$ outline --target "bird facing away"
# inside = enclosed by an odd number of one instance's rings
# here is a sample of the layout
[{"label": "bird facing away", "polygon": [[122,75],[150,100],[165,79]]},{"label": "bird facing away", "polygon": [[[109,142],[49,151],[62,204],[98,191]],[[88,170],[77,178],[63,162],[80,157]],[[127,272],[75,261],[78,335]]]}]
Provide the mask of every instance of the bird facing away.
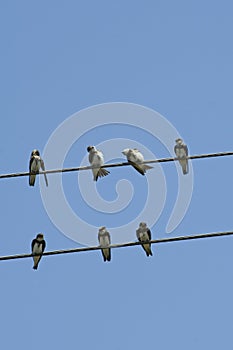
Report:
[{"label": "bird facing away", "polygon": [[175,142],[176,142],[176,144],[174,148],[174,151],[177,157],[182,168],[183,174],[188,174],[189,169],[188,164],[188,159],[186,158],[188,155],[188,149],[187,145],[185,145],[182,139],[178,138]]},{"label": "bird facing away", "polygon": [[[37,150],[33,150],[31,154],[29,166],[29,174],[30,172],[29,179],[29,186],[34,186],[36,177],[37,176],[35,175],[39,173],[40,167],[44,172],[45,170],[44,162],[40,156],[40,152]],[[44,174],[44,175],[46,186],[48,186],[48,182],[46,174]]]},{"label": "bird facing away", "polygon": [[147,169],[148,170],[154,168],[145,164],[141,164],[144,162],[144,158],[142,154],[139,150],[135,148],[136,149],[125,149],[121,152],[127,157],[128,162],[142,175],[145,175]]},{"label": "bird facing away", "polygon": [[110,235],[106,228],[106,227],[102,226],[104,227],[100,227],[98,234],[98,239],[99,243],[102,248],[103,249],[101,249],[104,261],[110,261],[111,259],[111,249],[107,247],[111,244],[111,240]]},{"label": "bird facing away", "polygon": [[142,246],[146,253],[146,254],[148,257],[153,255],[151,249],[151,243],[145,243],[151,240],[151,232],[149,228],[148,228],[146,223],[142,222],[139,224],[139,228],[136,231],[136,235],[140,243],[141,242],[142,242]]},{"label": "bird facing away", "polygon": [[[37,234],[36,238],[32,240],[31,246],[32,254],[41,254],[44,252],[46,245],[46,243],[44,239],[44,235],[42,233],[38,233],[40,234]],[[37,256],[33,256],[33,258],[34,264],[33,269],[37,270],[39,262],[42,256],[43,255],[35,255]]]},{"label": "bird facing away", "polygon": [[93,175],[93,180],[96,181],[97,181],[99,177],[103,177],[108,175],[110,172],[103,168],[99,168],[104,165],[104,160],[103,153],[95,148],[95,146],[89,146],[88,145],[87,150],[89,153],[89,161],[91,165],[91,166],[96,167],[92,169]]}]

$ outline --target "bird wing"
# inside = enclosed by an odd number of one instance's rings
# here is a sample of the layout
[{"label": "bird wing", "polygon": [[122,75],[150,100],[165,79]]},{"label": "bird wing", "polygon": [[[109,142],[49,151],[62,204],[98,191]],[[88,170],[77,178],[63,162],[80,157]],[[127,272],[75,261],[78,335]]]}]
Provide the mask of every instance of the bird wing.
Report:
[{"label": "bird wing", "polygon": [[106,233],[106,235],[108,239],[109,243],[110,246],[111,243],[111,239],[110,234],[107,230]]},{"label": "bird wing", "polygon": [[128,159],[128,163],[132,165],[135,169],[136,170],[142,175],[145,175],[145,171],[142,169],[142,165],[140,165],[136,163],[129,160]]},{"label": "bird wing", "polygon": [[144,162],[144,158],[143,154],[139,151],[137,150],[136,154],[135,155],[135,161],[141,163],[139,162]]},{"label": "bird wing", "polygon": [[31,167],[33,159],[33,157],[30,157],[29,168],[29,172],[31,172]]},{"label": "bird wing", "polygon": [[46,243],[44,239],[42,242],[42,252],[44,252],[46,245]]},{"label": "bird wing", "polygon": [[99,231],[98,233],[98,240],[100,245],[101,245],[100,241],[101,239],[101,235]]},{"label": "bird wing", "polygon": [[176,145],[175,144],[174,151],[177,156],[177,150],[178,146]]},{"label": "bird wing", "polygon": [[138,240],[141,241],[140,234],[141,230],[140,232],[140,229],[137,229],[136,231],[136,235]]},{"label": "bird wing", "polygon": [[147,232],[149,240],[151,240],[151,233],[150,229],[147,229]]},{"label": "bird wing", "polygon": [[33,254],[33,249],[36,242],[36,239],[33,239],[31,243],[31,250]]},{"label": "bird wing", "polygon": [[90,164],[92,164],[94,155],[92,152],[89,152],[89,158],[88,156]]}]

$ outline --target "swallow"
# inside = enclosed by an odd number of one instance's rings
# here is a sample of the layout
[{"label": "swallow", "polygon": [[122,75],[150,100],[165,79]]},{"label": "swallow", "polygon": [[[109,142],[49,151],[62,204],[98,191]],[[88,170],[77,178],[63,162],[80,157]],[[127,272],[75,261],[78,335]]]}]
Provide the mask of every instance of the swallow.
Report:
[{"label": "swallow", "polygon": [[[29,174],[30,172],[29,179],[29,186],[34,186],[36,177],[37,176],[35,175],[39,173],[40,167],[44,172],[45,170],[44,162],[40,156],[40,152],[37,150],[33,150],[31,154],[29,166]],[[48,182],[46,174],[44,174],[44,175],[46,186],[48,186]]]},{"label": "swallow", "polygon": [[187,144],[186,146],[181,138],[179,138],[175,141],[176,143],[176,144],[174,148],[174,151],[177,157],[182,168],[183,174],[188,174],[189,169],[187,155],[188,157],[188,149]]},{"label": "swallow", "polygon": [[[42,233],[38,233],[40,234],[37,234],[36,238],[32,240],[31,246],[32,254],[41,254],[44,252],[46,245],[46,243],[44,239],[44,235]],[[37,256],[33,256],[34,264],[33,269],[37,270],[39,262],[42,256],[43,255],[35,255]]]},{"label": "swallow", "polygon": [[88,145],[87,150],[89,153],[89,161],[91,165],[91,166],[95,167],[92,169],[93,175],[93,180],[96,181],[97,181],[99,177],[103,177],[108,175],[110,172],[103,168],[101,168],[104,164],[104,160],[103,153],[95,148],[95,146],[89,146]]},{"label": "swallow", "polygon": [[[136,231],[136,235],[140,243],[141,241],[142,245],[142,246],[146,253],[146,254],[148,257],[153,255],[151,249],[151,243],[147,241],[151,241],[151,232],[149,228],[148,228],[146,223],[142,222],[139,224],[139,228]],[[147,242],[149,243],[146,243]]]},{"label": "swallow", "polygon": [[142,163],[144,162],[144,158],[142,154],[139,150],[135,148],[136,149],[125,149],[121,152],[127,157],[128,162],[142,175],[145,175],[147,169],[148,170],[154,168]]},{"label": "swallow", "polygon": [[102,248],[103,249],[101,249],[104,261],[110,261],[111,259],[111,249],[107,247],[111,244],[111,240],[110,235],[106,228],[106,227],[102,226],[104,227],[100,227],[98,234],[98,239],[99,243]]}]

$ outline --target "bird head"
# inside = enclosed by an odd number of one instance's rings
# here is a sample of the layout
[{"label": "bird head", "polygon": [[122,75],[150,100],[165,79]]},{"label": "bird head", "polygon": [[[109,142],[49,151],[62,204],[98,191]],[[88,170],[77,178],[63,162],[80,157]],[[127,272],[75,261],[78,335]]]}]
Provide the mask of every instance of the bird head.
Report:
[{"label": "bird head", "polygon": [[123,150],[122,153],[123,154],[127,156],[128,152],[129,154],[130,149],[128,148],[127,148]]},{"label": "bird head", "polygon": [[40,156],[40,152],[36,149],[34,149],[31,154],[31,156]]},{"label": "bird head", "polygon": [[107,229],[105,228],[107,227],[103,226],[99,228],[99,231],[103,231]]},{"label": "bird head", "polygon": [[139,225],[139,227],[143,228],[147,226],[148,225],[144,222],[141,222]]},{"label": "bird head", "polygon": [[44,235],[42,233],[38,233],[40,234],[37,234],[36,238],[39,240],[43,240],[44,239]]},{"label": "bird head", "polygon": [[182,144],[183,142],[184,141],[180,138],[179,138],[174,141],[178,144]]},{"label": "bird head", "polygon": [[95,147],[93,146],[88,146],[87,149],[88,152],[92,151],[90,150],[95,150]]}]

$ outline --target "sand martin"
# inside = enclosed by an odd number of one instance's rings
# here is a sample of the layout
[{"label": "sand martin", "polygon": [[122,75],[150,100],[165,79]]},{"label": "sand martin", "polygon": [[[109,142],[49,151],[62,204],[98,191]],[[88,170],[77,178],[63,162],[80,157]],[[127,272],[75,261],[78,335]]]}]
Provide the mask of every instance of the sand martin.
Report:
[{"label": "sand martin", "polygon": [[107,248],[111,243],[110,235],[106,228],[106,227],[102,226],[104,227],[100,227],[98,234],[98,239],[99,243],[102,248],[103,249],[101,249],[104,261],[110,261],[111,259],[111,252],[110,248]]},{"label": "sand martin", "polygon": [[89,153],[89,161],[91,165],[91,166],[96,167],[92,169],[93,175],[93,180],[96,181],[98,180],[98,177],[103,177],[108,175],[109,173],[110,172],[105,169],[100,167],[104,165],[104,160],[103,153],[95,148],[95,146],[89,146],[88,145],[87,150]]},{"label": "sand martin", "polygon": [[140,243],[141,242],[142,242],[142,246],[145,251],[147,256],[153,255],[151,249],[151,243],[144,243],[151,240],[151,232],[149,228],[147,227],[146,223],[142,222],[139,224],[139,228],[136,231],[136,235]]},{"label": "sand martin", "polygon": [[183,174],[188,174],[189,169],[188,164],[188,159],[186,158],[188,155],[188,149],[187,145],[185,145],[182,139],[178,138],[176,141],[176,146],[175,144],[174,150],[176,155],[179,160],[179,162],[182,168]]},{"label": "sand martin", "polygon": [[145,164],[140,164],[144,162],[144,158],[142,154],[139,150],[135,148],[136,149],[125,149],[121,152],[125,155],[126,155],[128,161],[141,175],[145,175],[147,169],[148,170],[154,168]]},{"label": "sand martin", "polygon": [[[41,254],[43,253],[45,249],[46,243],[44,239],[44,235],[41,233],[37,234],[37,235],[35,239],[34,238],[31,244],[32,254]],[[38,256],[33,256],[34,264],[33,269],[37,270],[39,262],[42,256],[43,255],[36,255]]]},{"label": "sand martin", "polygon": [[[29,184],[30,186],[34,186],[36,177],[37,176],[35,175],[39,173],[40,167],[44,172],[45,170],[44,162],[42,159],[38,150],[33,150],[31,154],[29,166],[29,173],[30,171],[29,180]],[[44,174],[44,175],[46,186],[48,186],[48,182],[46,174]]]}]

